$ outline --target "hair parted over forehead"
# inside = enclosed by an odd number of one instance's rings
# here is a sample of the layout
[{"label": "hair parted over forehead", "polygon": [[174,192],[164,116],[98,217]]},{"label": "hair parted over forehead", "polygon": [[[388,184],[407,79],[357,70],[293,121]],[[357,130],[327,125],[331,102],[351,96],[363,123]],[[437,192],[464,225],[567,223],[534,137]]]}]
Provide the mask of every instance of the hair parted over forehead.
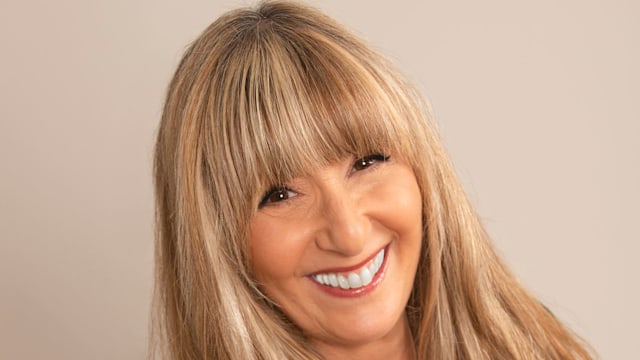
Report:
[{"label": "hair parted over forehead", "polygon": [[165,359],[321,359],[306,342],[303,334],[261,294],[248,269],[248,225],[266,189],[343,158],[381,151],[401,158],[413,168],[423,199],[424,233],[422,252],[407,312],[419,359],[588,359],[588,354],[565,328],[519,285],[495,254],[480,222],[469,204],[433,129],[430,112],[412,86],[383,58],[333,20],[314,9],[294,2],[267,0],[250,9],[242,9],[226,13],[209,26],[187,50],[169,86],[155,149],[154,172],[156,199],[156,277],[154,329],[152,348],[161,350]]}]

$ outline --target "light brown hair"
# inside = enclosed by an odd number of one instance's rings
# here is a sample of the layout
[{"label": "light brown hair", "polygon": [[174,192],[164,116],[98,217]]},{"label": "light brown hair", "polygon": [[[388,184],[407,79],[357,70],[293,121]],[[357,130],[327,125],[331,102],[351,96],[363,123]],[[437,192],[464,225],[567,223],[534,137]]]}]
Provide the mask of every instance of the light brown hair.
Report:
[{"label": "light brown hair", "polygon": [[156,146],[154,169],[156,193],[156,289],[153,348],[171,359],[308,359],[321,358],[307,343],[303,332],[263,295],[250,274],[247,247],[248,225],[263,192],[271,185],[278,184],[349,155],[361,155],[380,150],[400,155],[412,166],[423,196],[424,240],[414,288],[406,308],[419,359],[590,359],[590,355],[576,338],[516,281],[495,253],[484,230],[466,198],[436,134],[430,112],[417,92],[386,60],[321,12],[294,2],[267,1],[252,9],[243,9],[227,13],[214,22],[187,50],[169,87]]}]

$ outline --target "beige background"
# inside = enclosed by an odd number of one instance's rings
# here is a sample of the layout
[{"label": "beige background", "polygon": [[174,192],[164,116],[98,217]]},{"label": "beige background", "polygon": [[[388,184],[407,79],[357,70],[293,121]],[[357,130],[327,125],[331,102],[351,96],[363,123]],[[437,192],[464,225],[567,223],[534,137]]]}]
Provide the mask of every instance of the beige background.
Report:
[{"label": "beige background", "polygon": [[[364,1],[315,0],[315,4],[358,32],[391,57],[428,95],[438,118],[443,136],[466,187],[501,252],[519,277],[556,313],[593,344],[605,360],[640,358],[637,341],[640,318],[639,262],[640,146],[640,2],[630,0],[454,1]],[[34,1],[1,0],[0,7],[0,271],[0,359],[142,359],[145,354],[152,275],[152,193],[150,171],[152,145],[166,85],[186,44],[220,13],[247,1],[88,1],[84,0]]]}]

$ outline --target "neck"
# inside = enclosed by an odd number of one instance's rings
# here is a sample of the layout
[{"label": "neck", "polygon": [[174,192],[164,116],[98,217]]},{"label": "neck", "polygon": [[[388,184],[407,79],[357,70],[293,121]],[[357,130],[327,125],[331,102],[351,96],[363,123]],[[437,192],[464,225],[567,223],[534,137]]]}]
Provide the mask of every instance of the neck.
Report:
[{"label": "neck", "polygon": [[370,343],[347,347],[343,346],[332,346],[326,345],[316,347],[326,359],[352,359],[357,360],[361,359],[372,360],[387,360],[391,359],[398,360],[416,360],[416,355],[415,348],[406,313],[398,322],[392,331],[380,339]]}]

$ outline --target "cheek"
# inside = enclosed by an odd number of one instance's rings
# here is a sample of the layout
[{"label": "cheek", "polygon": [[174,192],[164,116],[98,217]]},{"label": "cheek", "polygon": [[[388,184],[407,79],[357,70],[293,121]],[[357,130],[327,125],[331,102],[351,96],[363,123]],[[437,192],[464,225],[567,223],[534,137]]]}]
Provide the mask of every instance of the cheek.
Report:
[{"label": "cheek", "polygon": [[299,266],[306,246],[304,229],[291,222],[285,222],[263,214],[259,214],[251,221],[249,244],[251,269],[256,279],[261,284],[267,286],[271,284],[279,285],[284,284],[290,279],[295,278],[300,272]]},{"label": "cheek", "polygon": [[397,213],[399,219],[404,222],[405,226],[409,227],[409,231],[422,231],[423,206],[422,197],[416,182],[413,182],[406,185],[406,190],[396,195]]},{"label": "cheek", "polygon": [[408,234],[422,233],[422,196],[414,175],[412,171],[405,166],[390,174],[392,176],[384,182],[379,192],[380,196],[376,197],[378,203],[375,208],[383,212],[382,215],[389,227],[402,234],[410,235]]}]

